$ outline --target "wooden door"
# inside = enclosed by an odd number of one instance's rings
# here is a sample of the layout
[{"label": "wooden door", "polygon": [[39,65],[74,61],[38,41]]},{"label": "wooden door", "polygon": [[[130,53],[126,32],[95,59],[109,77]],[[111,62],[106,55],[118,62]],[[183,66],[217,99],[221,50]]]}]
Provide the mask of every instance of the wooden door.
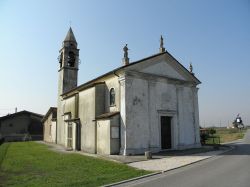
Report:
[{"label": "wooden door", "polygon": [[75,123],[76,127],[76,150],[79,150],[77,151],[81,150],[81,128],[80,121],[79,121]]},{"label": "wooden door", "polygon": [[161,143],[162,149],[171,149],[171,117],[165,116],[161,116]]}]

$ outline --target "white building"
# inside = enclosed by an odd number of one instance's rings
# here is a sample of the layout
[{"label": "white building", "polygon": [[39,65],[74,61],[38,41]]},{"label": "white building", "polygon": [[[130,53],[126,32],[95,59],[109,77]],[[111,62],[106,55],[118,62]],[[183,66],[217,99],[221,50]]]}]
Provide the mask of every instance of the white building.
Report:
[{"label": "white building", "polygon": [[127,155],[143,153],[146,151],[156,152],[167,149],[182,149],[196,147],[200,147],[199,120],[199,113],[198,104],[197,85],[201,83],[192,72],[192,67],[190,72],[183,66],[170,54],[163,48],[163,39],[161,38],[160,52],[154,55],[129,64],[127,46],[124,47],[124,57],[122,66],[77,87],[77,80],[79,52],[75,38],[71,28],[70,28],[64,41],[60,54],[59,82],[58,93],[57,124],[56,137],[57,143],[63,145],[69,149],[73,149],[80,150],[91,153],[104,154],[118,154]]}]

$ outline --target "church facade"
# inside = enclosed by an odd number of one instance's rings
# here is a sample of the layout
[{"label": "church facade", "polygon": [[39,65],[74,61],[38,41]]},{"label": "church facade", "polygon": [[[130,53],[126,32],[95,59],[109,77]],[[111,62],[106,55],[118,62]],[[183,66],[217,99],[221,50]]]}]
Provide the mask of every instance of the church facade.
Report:
[{"label": "church facade", "polygon": [[59,71],[57,116],[56,135],[56,143],[60,144],[71,150],[79,150],[90,153],[99,154],[116,154],[127,155],[140,154],[146,151],[158,152],[162,150],[171,149],[183,149],[196,147],[200,147],[199,120],[198,97],[198,90],[197,85],[201,83],[194,75],[183,66],[170,54],[164,49],[162,37],[159,53],[132,63],[129,63],[127,44],[124,48],[124,57],[122,66],[94,79],[79,86],[77,84],[79,55],[79,51],[75,37],[71,28],[70,28],[64,41],[60,51],[59,62],[60,66]]}]

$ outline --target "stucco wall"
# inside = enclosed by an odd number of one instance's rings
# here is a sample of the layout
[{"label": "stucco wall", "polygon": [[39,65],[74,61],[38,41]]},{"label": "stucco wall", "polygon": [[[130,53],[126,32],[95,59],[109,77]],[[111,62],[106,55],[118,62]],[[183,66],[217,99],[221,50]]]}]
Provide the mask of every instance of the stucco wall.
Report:
[{"label": "stucco wall", "polygon": [[97,123],[97,153],[100,154],[110,154],[110,120],[108,119],[104,120],[98,120]]},{"label": "stucco wall", "polygon": [[74,118],[75,116],[75,96],[71,96],[73,97],[70,97],[66,99],[65,100],[63,109],[64,114],[67,113],[71,113],[71,118]]},{"label": "stucco wall", "polygon": [[52,114],[50,114],[47,119],[47,121],[46,119],[43,123],[43,132],[44,130],[43,134],[44,132],[43,139],[46,143],[47,142],[52,142],[51,138],[50,129],[51,122],[52,116]]},{"label": "stucco wall", "polygon": [[56,141],[56,128],[57,122],[55,121],[51,121],[51,126],[52,124],[51,129],[51,140],[54,144]]},{"label": "stucco wall", "polygon": [[76,100],[75,95],[72,96],[64,99],[60,96],[58,99],[57,117],[57,125],[56,129],[57,133],[56,132],[57,143],[65,146],[66,148],[67,144],[67,122],[65,122],[65,114],[69,114],[71,115],[71,119],[74,118],[75,118],[75,104]]},{"label": "stucco wall", "polygon": [[95,86],[95,96],[94,94],[95,98],[95,116],[98,116],[104,113],[105,113],[105,98],[106,94],[105,91],[106,85],[104,84],[99,84]]},{"label": "stucco wall", "polygon": [[197,95],[193,94],[192,86],[186,85],[184,86],[179,83],[172,83],[167,80],[162,78],[158,79],[157,77],[148,79],[140,75],[142,77],[136,76],[126,76],[125,81],[124,88],[121,87],[122,92],[121,93],[121,116],[122,143],[121,154],[129,154],[142,153],[147,150],[157,151],[161,150],[161,135],[160,116],[167,116],[172,117],[171,131],[172,141],[171,139],[173,149],[185,148],[199,146],[198,120],[197,105]]},{"label": "stucco wall", "polygon": [[119,136],[120,138],[119,131],[119,115],[117,115],[107,119],[97,120],[97,153],[100,154],[118,154],[119,152],[120,147]]},{"label": "stucco wall", "polygon": [[[105,91],[105,87],[102,83],[95,86],[84,90],[79,92],[79,105],[77,106],[77,102],[76,95],[66,98],[62,102],[62,109],[61,109],[63,114],[71,114],[71,119],[80,118],[81,130],[81,150],[92,153],[96,153],[96,126],[95,117],[99,115],[104,113],[105,105],[105,99],[104,95]],[[61,128],[60,132],[64,134],[60,134],[63,144],[63,145],[67,146],[67,128],[68,122],[65,122],[63,118],[60,124]],[[75,124],[73,124],[73,148],[75,148],[75,137],[76,139],[75,130]],[[77,111],[76,106],[78,109],[78,116],[76,113]]]},{"label": "stucco wall", "polygon": [[[46,143],[47,142],[55,143],[56,141],[55,142],[56,138],[56,121],[52,121],[52,113],[48,116],[47,120],[45,120],[43,124],[44,128],[44,131],[43,134],[44,132],[43,139]],[[51,129],[51,133],[50,131]]]},{"label": "stucco wall", "polygon": [[[112,76],[114,77],[110,77],[106,80],[105,81],[105,112],[110,112],[119,111],[120,105],[120,101],[119,103],[120,97],[120,88],[118,78],[117,76]],[[111,88],[114,88],[115,92],[115,104],[114,106],[110,106],[110,92]]]},{"label": "stucco wall", "polygon": [[93,121],[95,118],[95,101],[95,87],[93,87],[88,89],[84,90],[79,93],[79,116],[81,124],[81,148],[82,150],[87,152],[94,153],[96,152],[96,143],[95,139],[96,135],[96,126],[95,121]]},{"label": "stucco wall", "polygon": [[[57,113],[57,130],[56,128],[57,134],[57,143],[61,145],[65,145],[64,141],[65,137],[64,132],[65,134],[64,121],[63,117],[64,111],[64,100],[62,100],[62,98],[59,94],[58,98]],[[59,82],[59,86],[60,88],[60,84]],[[59,75],[60,77],[60,74]]]},{"label": "stucco wall", "polygon": [[119,154],[120,150],[120,124],[119,119],[120,121],[120,115],[116,115],[112,117],[110,121],[110,154]]}]

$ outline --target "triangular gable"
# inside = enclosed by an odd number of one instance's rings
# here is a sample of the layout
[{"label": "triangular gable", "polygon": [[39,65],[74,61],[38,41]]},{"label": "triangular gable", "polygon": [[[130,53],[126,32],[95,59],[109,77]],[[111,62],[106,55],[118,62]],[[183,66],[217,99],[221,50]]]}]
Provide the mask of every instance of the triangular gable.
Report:
[{"label": "triangular gable", "polygon": [[201,83],[200,82],[197,78],[193,76],[190,72],[175,59],[168,53],[164,53],[163,55],[158,56],[154,58],[148,59],[132,66],[127,69],[132,70],[133,70],[145,73],[162,76],[185,81],[189,81],[194,82],[197,84]]},{"label": "triangular gable", "polygon": [[186,80],[184,76],[183,76],[173,68],[170,64],[165,61],[159,61],[157,62],[151,63],[151,65],[140,70],[140,72],[152,74],[157,75],[169,77],[182,80]]}]

